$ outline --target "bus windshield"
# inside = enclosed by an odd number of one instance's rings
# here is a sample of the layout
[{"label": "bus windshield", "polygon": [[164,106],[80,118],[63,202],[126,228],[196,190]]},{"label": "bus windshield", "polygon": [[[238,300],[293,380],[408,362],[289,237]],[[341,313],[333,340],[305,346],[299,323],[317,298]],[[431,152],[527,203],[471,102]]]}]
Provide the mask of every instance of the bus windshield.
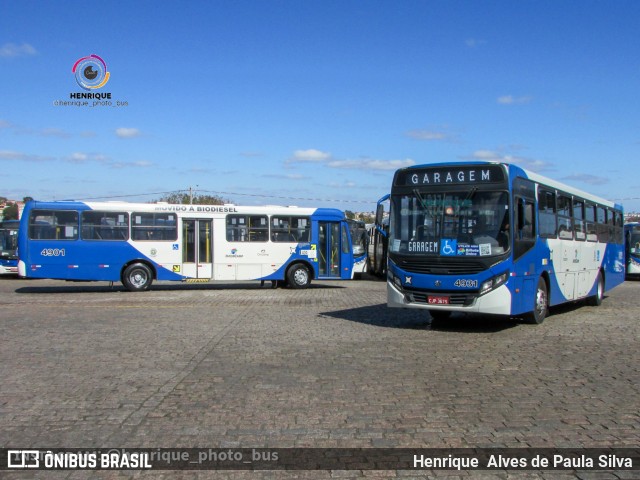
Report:
[{"label": "bus windshield", "polygon": [[360,255],[364,254],[367,250],[367,231],[364,222],[352,220],[348,220],[348,223],[352,241],[353,247],[353,251],[354,255]]},{"label": "bus windshield", "polygon": [[635,226],[630,229],[630,234],[628,238],[629,249],[630,253],[636,254],[640,254],[640,226]]},{"label": "bus windshield", "polygon": [[391,202],[389,250],[393,254],[412,255],[463,256],[487,256],[503,254],[509,250],[509,197],[506,191],[479,191],[473,188],[464,192],[436,192],[422,193],[416,188],[411,194],[392,195]]},{"label": "bus windshield", "polygon": [[10,228],[0,227],[0,255],[4,258],[17,259],[16,250],[17,250],[18,228]]}]

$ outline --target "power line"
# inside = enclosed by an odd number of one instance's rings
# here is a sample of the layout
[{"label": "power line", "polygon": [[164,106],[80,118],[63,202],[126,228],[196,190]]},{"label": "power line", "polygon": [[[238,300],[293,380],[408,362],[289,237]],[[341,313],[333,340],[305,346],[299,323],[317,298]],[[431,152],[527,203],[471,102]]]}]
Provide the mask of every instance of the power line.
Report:
[{"label": "power line", "polygon": [[352,200],[326,199],[318,198],[302,197],[280,196],[274,195],[256,194],[252,194],[233,192],[198,190],[201,192],[219,195],[247,196],[252,197],[268,198],[286,200],[302,200],[306,201],[327,202],[350,203],[368,204],[371,203],[371,204],[375,203],[375,200],[368,201]]},{"label": "power line", "polygon": [[306,197],[280,196],[276,195],[256,194],[233,192],[206,190],[199,189],[197,190],[191,189],[134,194],[102,196],[77,198],[76,200],[82,201],[89,200],[104,200],[122,198],[141,197],[155,195],[166,195],[183,193],[186,194],[194,192],[224,196],[256,197],[283,200],[289,200],[321,202],[349,203],[364,204],[374,204],[376,200],[351,200],[329,199]]},{"label": "power line", "polygon": [[180,190],[176,191],[172,191],[158,192],[135,194],[119,195],[106,196],[88,197],[74,199],[79,201],[92,200],[99,200],[119,198],[126,198],[146,196],[153,195],[160,195],[176,193],[184,192],[186,190]]}]

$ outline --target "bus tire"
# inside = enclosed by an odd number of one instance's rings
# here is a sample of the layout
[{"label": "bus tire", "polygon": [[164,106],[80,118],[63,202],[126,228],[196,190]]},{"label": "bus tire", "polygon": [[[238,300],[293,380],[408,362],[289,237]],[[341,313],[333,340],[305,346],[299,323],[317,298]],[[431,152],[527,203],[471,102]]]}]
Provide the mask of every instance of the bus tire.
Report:
[{"label": "bus tire", "polygon": [[153,281],[153,275],[151,270],[145,263],[135,263],[126,267],[122,276],[122,283],[129,291],[134,292],[145,291],[149,289]]},{"label": "bus tire", "polygon": [[548,312],[549,304],[548,291],[546,282],[543,277],[540,277],[538,282],[533,300],[533,310],[525,316],[526,323],[537,324],[541,324],[544,320]]},{"label": "bus tire", "polygon": [[297,289],[302,289],[306,288],[310,285],[311,281],[311,277],[308,268],[303,264],[298,263],[290,267],[287,273],[287,281],[290,288]]},{"label": "bus tire", "polygon": [[596,294],[588,298],[587,301],[588,305],[593,306],[600,306],[602,302],[604,295],[604,282],[602,272],[599,271],[597,276],[596,283]]}]

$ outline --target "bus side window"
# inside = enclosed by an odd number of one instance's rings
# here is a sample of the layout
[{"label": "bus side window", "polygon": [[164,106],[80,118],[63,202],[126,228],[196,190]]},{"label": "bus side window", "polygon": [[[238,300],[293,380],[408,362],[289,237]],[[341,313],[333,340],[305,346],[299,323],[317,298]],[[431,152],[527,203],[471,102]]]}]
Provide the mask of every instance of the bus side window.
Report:
[{"label": "bus side window", "polygon": [[77,240],[79,227],[78,218],[78,212],[70,210],[33,210],[30,215],[29,228],[29,236],[31,239],[56,240]]},{"label": "bus side window", "polygon": [[592,242],[597,242],[597,232],[595,220],[595,206],[591,204],[586,204],[585,214],[586,224],[586,240]]},{"label": "bus side window", "polygon": [[563,195],[558,195],[557,201],[558,223],[558,235],[560,239],[573,239],[572,204],[572,200],[569,196]]},{"label": "bus side window", "polygon": [[578,200],[574,198],[573,208],[574,226],[576,240],[584,241],[586,238],[586,233],[584,217],[584,201]]},{"label": "bus side window", "polygon": [[596,209],[596,218],[597,224],[596,229],[597,231],[598,241],[604,243],[608,242],[608,228],[606,224],[606,208],[598,206]]},{"label": "bus side window", "polygon": [[610,242],[616,242],[615,223],[614,215],[614,211],[611,209],[607,209],[607,216],[608,234],[608,238]]},{"label": "bus side window", "polygon": [[547,190],[541,189],[539,191],[538,198],[539,229],[541,237],[552,238],[557,238],[557,233],[556,201],[556,193]]},{"label": "bus side window", "polygon": [[515,228],[514,255],[516,259],[521,256],[535,245],[535,239],[534,204],[521,198],[517,198],[517,206],[515,214]]},{"label": "bus side window", "polygon": [[618,210],[615,214],[616,236],[616,242],[620,244],[624,243],[623,233],[624,227],[624,222],[622,213]]}]

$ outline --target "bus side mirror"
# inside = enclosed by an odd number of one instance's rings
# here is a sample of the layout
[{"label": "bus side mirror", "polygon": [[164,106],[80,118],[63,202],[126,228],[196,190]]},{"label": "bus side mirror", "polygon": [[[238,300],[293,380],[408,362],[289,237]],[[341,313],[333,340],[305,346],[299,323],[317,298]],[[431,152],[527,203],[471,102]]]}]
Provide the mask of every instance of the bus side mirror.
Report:
[{"label": "bus side mirror", "polygon": [[381,225],[384,215],[384,204],[378,204],[376,212],[376,215],[375,222],[377,225]]}]

